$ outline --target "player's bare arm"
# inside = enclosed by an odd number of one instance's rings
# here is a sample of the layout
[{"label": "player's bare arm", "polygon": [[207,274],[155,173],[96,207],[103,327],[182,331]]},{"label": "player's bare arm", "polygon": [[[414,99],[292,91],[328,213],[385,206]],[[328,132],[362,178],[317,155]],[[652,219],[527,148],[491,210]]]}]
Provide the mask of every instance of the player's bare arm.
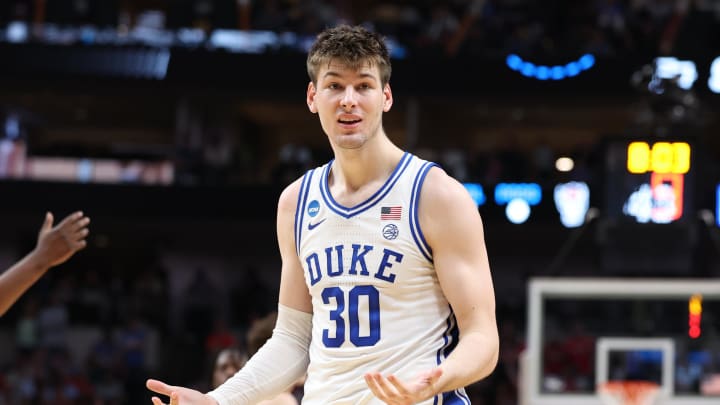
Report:
[{"label": "player's bare arm", "polygon": [[494,292],[484,240],[482,223],[476,206],[462,185],[438,168],[434,168],[429,171],[421,193],[419,218],[425,237],[432,249],[434,265],[443,291],[455,314],[460,332],[459,343],[450,356],[438,367],[421,374],[413,381],[401,381],[394,376],[371,373],[365,376],[366,382],[376,396],[388,404],[411,404],[430,398],[435,395],[469,385],[489,375],[497,363],[499,345],[496,321]]},{"label": "player's bare arm", "polygon": [[494,370],[498,359],[499,343],[495,311],[495,296],[484,238],[483,225],[476,205],[462,185],[439,168],[434,168],[429,171],[421,196],[420,205],[420,221],[427,240],[433,251],[433,258],[441,287],[455,314],[460,332],[459,344],[441,366],[443,372],[437,383],[438,392],[444,392],[466,386],[487,376]]},{"label": "player's bare arm", "polygon": [[74,254],[86,246],[86,238],[89,233],[88,226],[91,220],[81,212],[77,211],[65,217],[57,226],[53,227],[54,218],[51,212],[47,213],[39,233],[36,247],[23,258],[9,269],[0,275],[0,317],[4,314],[17,299],[45,273],[51,268],[65,262]]},{"label": "player's bare arm", "polygon": [[287,187],[279,197],[277,220],[277,230],[279,249],[282,261],[282,268],[279,295],[279,304],[290,308],[307,313],[312,313],[312,304],[310,295],[305,282],[303,270],[295,245],[295,216],[302,179],[298,179]]}]

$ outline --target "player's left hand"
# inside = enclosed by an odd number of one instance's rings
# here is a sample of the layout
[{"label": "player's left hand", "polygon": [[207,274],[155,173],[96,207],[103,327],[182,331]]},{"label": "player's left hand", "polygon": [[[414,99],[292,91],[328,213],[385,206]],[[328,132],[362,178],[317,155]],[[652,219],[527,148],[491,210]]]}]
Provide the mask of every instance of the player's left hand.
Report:
[{"label": "player's left hand", "polygon": [[378,372],[365,374],[365,380],[368,386],[377,398],[390,405],[410,405],[426,399],[430,398],[436,394],[436,384],[442,373],[442,369],[437,367],[426,372],[422,373],[413,381],[406,383],[401,382],[396,376],[392,375],[384,376]]}]

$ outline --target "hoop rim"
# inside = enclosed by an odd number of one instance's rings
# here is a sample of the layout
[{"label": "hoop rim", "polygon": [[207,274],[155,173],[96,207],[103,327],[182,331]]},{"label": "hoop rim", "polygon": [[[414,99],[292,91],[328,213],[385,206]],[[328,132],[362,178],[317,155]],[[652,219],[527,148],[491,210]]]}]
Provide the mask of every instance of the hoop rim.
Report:
[{"label": "hoop rim", "polygon": [[651,381],[641,380],[624,380],[610,380],[600,383],[598,389],[607,389],[605,388],[613,389],[617,387],[624,387],[628,386],[637,387],[660,388],[660,384]]}]

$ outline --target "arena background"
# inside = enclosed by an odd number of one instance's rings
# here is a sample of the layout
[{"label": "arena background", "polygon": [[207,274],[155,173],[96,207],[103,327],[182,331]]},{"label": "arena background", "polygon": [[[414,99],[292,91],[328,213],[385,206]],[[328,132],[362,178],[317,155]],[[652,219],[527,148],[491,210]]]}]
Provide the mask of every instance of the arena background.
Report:
[{"label": "arena background", "polygon": [[[276,306],[279,265],[274,220],[278,192],[305,170],[327,161],[331,154],[316,118],[305,107],[305,50],[319,29],[341,23],[361,23],[387,36],[392,48],[394,106],[383,122],[388,135],[403,148],[439,163],[478,197],[496,290],[502,350],[499,366],[490,378],[469,388],[474,404],[579,404],[576,394],[597,405],[596,343],[608,337],[666,339],[675,350],[670,371],[641,375],[666,387],[667,372],[674,376],[670,398],[684,395],[683,403],[718,400],[706,383],[720,371],[720,352],[716,346],[719,287],[709,282],[720,272],[720,122],[720,1],[627,0],[583,1],[544,0],[358,1],[240,0],[10,0],[0,3],[0,169],[0,268],[6,268],[32,248],[45,210],[59,217],[79,208],[92,218],[89,247],[45,276],[0,321],[0,403],[149,404],[146,376],[207,390],[212,362],[219,347],[244,344],[246,328]],[[578,297],[551,283],[570,280],[572,292],[598,279],[640,281],[637,291],[623,281]],[[545,295],[560,300],[537,313],[557,324],[531,332],[531,304]],[[664,357],[646,355],[665,346],[627,348],[656,366]],[[673,196],[668,200],[641,191],[656,180]],[[559,208],[556,190],[567,183],[575,187]],[[532,376],[520,365],[529,346]],[[702,296],[701,318],[687,306]],[[644,286],[657,286],[658,295],[640,293]],[[560,210],[566,209],[575,222],[561,221]],[[688,330],[693,320],[700,322],[699,330]]]}]

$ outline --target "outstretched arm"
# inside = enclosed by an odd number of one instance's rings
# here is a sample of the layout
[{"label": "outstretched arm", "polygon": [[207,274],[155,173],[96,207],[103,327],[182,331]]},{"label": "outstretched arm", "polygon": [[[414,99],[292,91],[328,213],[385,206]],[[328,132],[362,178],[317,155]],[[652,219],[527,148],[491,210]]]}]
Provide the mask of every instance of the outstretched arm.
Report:
[{"label": "outstretched arm", "polygon": [[0,275],[0,316],[4,315],[13,303],[49,269],[66,261],[77,251],[83,249],[86,245],[85,239],[89,232],[87,227],[90,220],[79,211],[65,217],[58,225],[53,228],[53,216],[51,212],[46,213],[44,222],[39,232],[37,244],[33,250],[6,271]]},{"label": "outstretched arm", "polygon": [[428,370],[413,381],[401,382],[394,376],[386,376],[376,373],[366,374],[366,381],[376,396],[388,404],[410,404],[469,385],[489,375],[497,363],[499,344],[495,313],[495,297],[484,240],[483,225],[476,206],[462,185],[438,168],[432,168],[428,173],[421,193],[419,219],[426,239],[432,250],[434,264],[442,290],[454,312],[460,333],[458,344],[448,358],[438,367]]}]

